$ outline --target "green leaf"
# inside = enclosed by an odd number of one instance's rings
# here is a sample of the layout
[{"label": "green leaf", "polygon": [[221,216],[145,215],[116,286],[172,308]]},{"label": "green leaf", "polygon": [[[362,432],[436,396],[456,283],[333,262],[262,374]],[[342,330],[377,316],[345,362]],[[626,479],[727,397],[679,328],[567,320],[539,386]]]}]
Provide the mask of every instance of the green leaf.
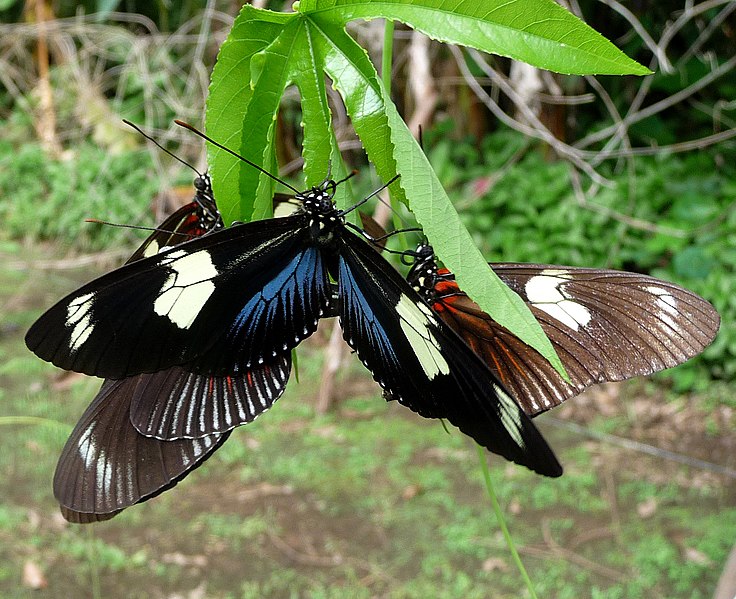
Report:
[{"label": "green leaf", "polygon": [[538,322],[520,297],[503,284],[492,271],[472,240],[423,153],[391,102],[386,100],[384,89],[364,50],[338,26],[313,19],[321,35],[316,38],[325,52],[325,68],[343,97],[349,116],[380,176],[387,181],[398,171],[402,175],[398,182],[408,204],[439,256],[455,274],[460,287],[500,324],[508,328],[547,358],[559,371],[564,372],[564,368]]},{"label": "green leaf", "polygon": [[[253,93],[241,124],[243,135],[240,147],[247,148],[251,155],[257,149],[263,149],[263,154],[254,158],[244,152],[244,155],[269,172],[274,173],[279,169],[275,157],[274,138],[277,115],[284,90],[291,81],[291,70],[290,65],[298,54],[300,32],[302,25],[299,19],[294,19],[286,24],[275,41],[263,50],[257,58],[258,70],[252,75]],[[240,210],[238,220],[247,221],[271,217],[274,181],[244,163],[239,174],[240,196],[239,200]],[[252,207],[250,203],[250,198],[254,198]],[[238,198],[232,198],[237,202]]]},{"label": "green leaf", "polygon": [[644,75],[652,72],[629,58],[604,37],[552,0],[486,0],[471,2],[460,0],[373,0],[369,2],[357,0],[303,0],[299,5],[299,10],[316,18],[342,24],[358,18],[366,19],[383,18],[400,21],[436,40],[465,46],[526,62],[537,67],[568,74],[629,74]]},{"label": "green leaf", "polygon": [[[315,32],[307,22],[302,30],[302,52],[297,56],[292,69],[292,76],[301,94],[304,135],[303,147],[304,167],[307,182],[314,186],[326,177],[326,165],[331,165],[333,179],[340,180],[346,176],[347,170],[342,159],[334,132],[327,97],[324,72],[324,54],[319,51],[314,39]],[[338,187],[334,200],[342,207],[353,203],[349,183]]]},{"label": "green leaf", "polygon": [[[330,156],[338,178],[345,173],[331,126],[323,72],[327,73],[342,96],[354,126],[380,176],[386,181],[399,172],[403,178],[391,187],[395,198],[410,206],[440,257],[455,273],[459,283],[490,315],[544,355],[563,373],[562,366],[549,341],[525,304],[494,275],[472,241],[426,159],[388,97],[365,51],[345,31],[343,25],[332,20],[304,14],[282,15],[245,7],[239,16],[227,41],[221,50],[208,99],[208,132],[216,139],[236,149],[248,159],[275,173],[274,130],[280,99],[286,86],[293,82],[301,90],[304,121],[306,173],[312,185],[325,177]],[[226,222],[270,216],[273,181],[246,164],[220,152],[211,152],[213,185]],[[344,195],[336,200],[343,208],[349,199]]]},{"label": "green leaf", "polygon": [[[365,50],[346,34],[343,28],[330,23],[310,19],[314,33],[313,40],[324,57],[324,68],[336,88],[340,92],[353,125],[378,173],[383,180],[387,181],[397,173],[396,164],[392,157],[394,149],[390,137],[384,101],[379,88],[375,87],[377,76]],[[401,200],[406,201],[399,187],[394,185],[391,190],[398,192]]]},{"label": "green leaf", "polygon": [[[288,23],[294,20],[295,15],[259,10],[247,4],[238,16],[228,37],[221,47],[213,73],[207,105],[207,132],[215,140],[247,157],[257,164],[262,165],[267,154],[267,135],[258,146],[251,137],[243,135],[243,126],[254,94],[251,80],[254,58],[265,60],[265,56],[259,54],[276,41]],[[209,155],[214,192],[226,223],[230,224],[234,219],[249,220],[249,214],[254,212],[258,191],[253,185],[254,169],[223,151],[210,146]],[[264,175],[260,175],[264,182],[261,193],[265,194],[265,189],[273,185],[270,179]],[[261,98],[256,98],[256,105],[260,106]],[[267,203],[262,199],[259,206],[263,206]]]},{"label": "green leaf", "polygon": [[13,6],[21,1],[22,0],[0,0],[0,11],[4,11],[9,9]]}]

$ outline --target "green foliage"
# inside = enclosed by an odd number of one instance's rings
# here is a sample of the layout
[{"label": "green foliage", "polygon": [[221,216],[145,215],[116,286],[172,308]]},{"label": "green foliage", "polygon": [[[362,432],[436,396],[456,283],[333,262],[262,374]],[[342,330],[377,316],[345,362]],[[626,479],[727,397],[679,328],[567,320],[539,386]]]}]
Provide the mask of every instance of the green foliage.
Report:
[{"label": "green foliage", "polygon": [[148,153],[142,151],[112,156],[91,144],[82,144],[75,149],[75,154],[71,159],[55,160],[49,158],[37,144],[29,143],[16,147],[8,142],[1,142],[0,147],[0,196],[4,198],[0,205],[0,219],[4,222],[3,233],[16,238],[52,239],[77,246],[81,250],[99,249],[121,238],[121,231],[108,227],[85,223],[85,218],[96,218],[127,224],[141,224],[142,218],[150,213],[151,202],[159,190],[159,184],[151,176]]}]

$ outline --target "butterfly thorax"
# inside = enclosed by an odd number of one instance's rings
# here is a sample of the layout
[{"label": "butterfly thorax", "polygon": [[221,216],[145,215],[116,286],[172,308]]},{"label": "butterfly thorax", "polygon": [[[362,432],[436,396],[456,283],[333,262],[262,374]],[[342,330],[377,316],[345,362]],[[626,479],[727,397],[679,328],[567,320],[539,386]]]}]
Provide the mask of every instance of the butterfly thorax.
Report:
[{"label": "butterfly thorax", "polygon": [[212,184],[210,176],[205,173],[196,177],[194,181],[194,185],[196,192],[194,200],[198,205],[197,217],[201,223],[202,227],[200,234],[223,228],[224,226],[221,216],[217,208],[212,189]]},{"label": "butterfly thorax", "polygon": [[332,179],[326,179],[320,185],[309,190],[296,195],[296,199],[302,202],[303,209],[310,217],[310,228],[313,241],[320,246],[329,246],[333,242],[335,230],[343,226],[345,219],[335,205],[333,198],[336,185]]},{"label": "butterfly thorax", "polygon": [[415,260],[408,274],[407,279],[413,288],[427,301],[431,304],[436,298],[435,285],[438,279],[438,267],[432,246],[427,244],[419,244],[413,255]]}]

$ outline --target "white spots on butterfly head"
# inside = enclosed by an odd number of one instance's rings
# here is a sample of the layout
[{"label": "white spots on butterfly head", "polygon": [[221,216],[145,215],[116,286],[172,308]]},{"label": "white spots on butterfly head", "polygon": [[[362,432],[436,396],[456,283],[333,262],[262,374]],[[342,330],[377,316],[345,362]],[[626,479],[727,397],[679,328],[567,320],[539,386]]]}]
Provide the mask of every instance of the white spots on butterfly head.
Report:
[{"label": "white spots on butterfly head", "polygon": [[566,270],[552,269],[546,269],[539,274],[529,279],[525,286],[525,291],[529,301],[535,306],[568,327],[577,331],[588,324],[593,317],[587,307],[573,300],[565,293],[564,284],[571,279]]},{"label": "white spots on butterfly head", "polygon": [[161,264],[172,271],[162,287],[159,295],[154,303],[154,312],[159,315],[168,317],[171,322],[181,329],[186,329],[190,327],[214,291],[216,285],[210,280],[217,276],[218,272],[212,261],[210,254],[206,251],[202,250],[189,254],[184,251],[171,252]]},{"label": "white spots on butterfly head", "polygon": [[402,294],[396,307],[397,312],[400,318],[400,326],[411,345],[419,362],[427,377],[432,380],[440,374],[449,374],[450,368],[441,352],[439,344],[429,328],[430,324],[436,324],[434,317],[426,306],[414,302],[404,294]]},{"label": "white spots on butterfly head", "polygon": [[506,431],[513,440],[520,448],[524,448],[525,444],[521,434],[522,425],[521,420],[521,410],[518,405],[501,386],[494,383],[492,387],[499,400],[500,414],[501,420]]},{"label": "white spots on butterfly head", "polygon": [[92,312],[94,293],[88,293],[78,297],[70,302],[67,308],[66,326],[72,328],[69,343],[69,351],[72,353],[76,352],[87,340],[90,336],[93,330],[92,317]]},{"label": "white spots on butterfly head", "polygon": [[676,298],[666,289],[656,286],[649,286],[644,289],[650,293],[656,296],[656,305],[661,311],[658,317],[674,330],[679,331],[680,327],[675,319],[679,314]]}]

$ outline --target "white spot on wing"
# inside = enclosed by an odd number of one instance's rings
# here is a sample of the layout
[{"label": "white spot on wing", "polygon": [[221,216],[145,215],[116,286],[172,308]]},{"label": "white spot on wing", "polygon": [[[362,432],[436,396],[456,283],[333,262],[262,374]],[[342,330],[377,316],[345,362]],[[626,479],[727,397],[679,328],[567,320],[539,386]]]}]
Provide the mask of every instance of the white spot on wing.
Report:
[{"label": "white spot on wing", "polygon": [[215,267],[208,252],[200,251],[188,255],[183,251],[171,253],[167,258],[171,260],[163,263],[172,271],[163,285],[159,296],[154,303],[154,310],[156,314],[167,317],[179,328],[186,329],[190,327],[216,288],[211,279],[219,274]]},{"label": "white spot on wing", "polygon": [[148,257],[153,256],[160,252],[160,248],[158,243],[155,239],[150,242],[144,250],[143,255],[144,257]]},{"label": "white spot on wing", "polygon": [[86,469],[88,470],[92,468],[95,462],[95,457],[97,453],[96,447],[92,438],[92,433],[94,426],[88,430],[86,435],[80,438],[78,445],[78,451]]},{"label": "white spot on wing", "polygon": [[77,298],[72,301],[67,308],[67,319],[66,326],[73,327],[70,337],[69,349],[72,353],[77,351],[87,340],[91,334],[93,329],[91,316],[92,308],[93,293],[88,293]]},{"label": "white spot on wing", "polygon": [[499,385],[493,384],[493,388],[500,400],[500,416],[505,429],[517,445],[522,448],[525,446],[521,433],[521,413],[518,405]]},{"label": "white spot on wing", "polygon": [[571,279],[564,270],[548,269],[528,280],[525,286],[525,292],[530,302],[535,306],[568,327],[578,331],[581,326],[585,326],[591,321],[591,313],[585,306],[572,300],[565,294],[563,284]]},{"label": "white spot on wing", "polygon": [[449,374],[449,366],[440,351],[439,344],[428,328],[430,321],[427,314],[422,311],[422,304],[418,305],[411,301],[407,296],[402,294],[396,308],[400,318],[400,326],[411,345],[419,362],[428,378],[432,380],[439,374]]},{"label": "white spot on wing", "polygon": [[679,311],[677,307],[677,300],[668,290],[655,286],[649,286],[644,289],[657,297],[656,303],[661,312],[658,317],[674,330],[679,332],[680,328],[679,324],[673,318],[679,316]]}]

